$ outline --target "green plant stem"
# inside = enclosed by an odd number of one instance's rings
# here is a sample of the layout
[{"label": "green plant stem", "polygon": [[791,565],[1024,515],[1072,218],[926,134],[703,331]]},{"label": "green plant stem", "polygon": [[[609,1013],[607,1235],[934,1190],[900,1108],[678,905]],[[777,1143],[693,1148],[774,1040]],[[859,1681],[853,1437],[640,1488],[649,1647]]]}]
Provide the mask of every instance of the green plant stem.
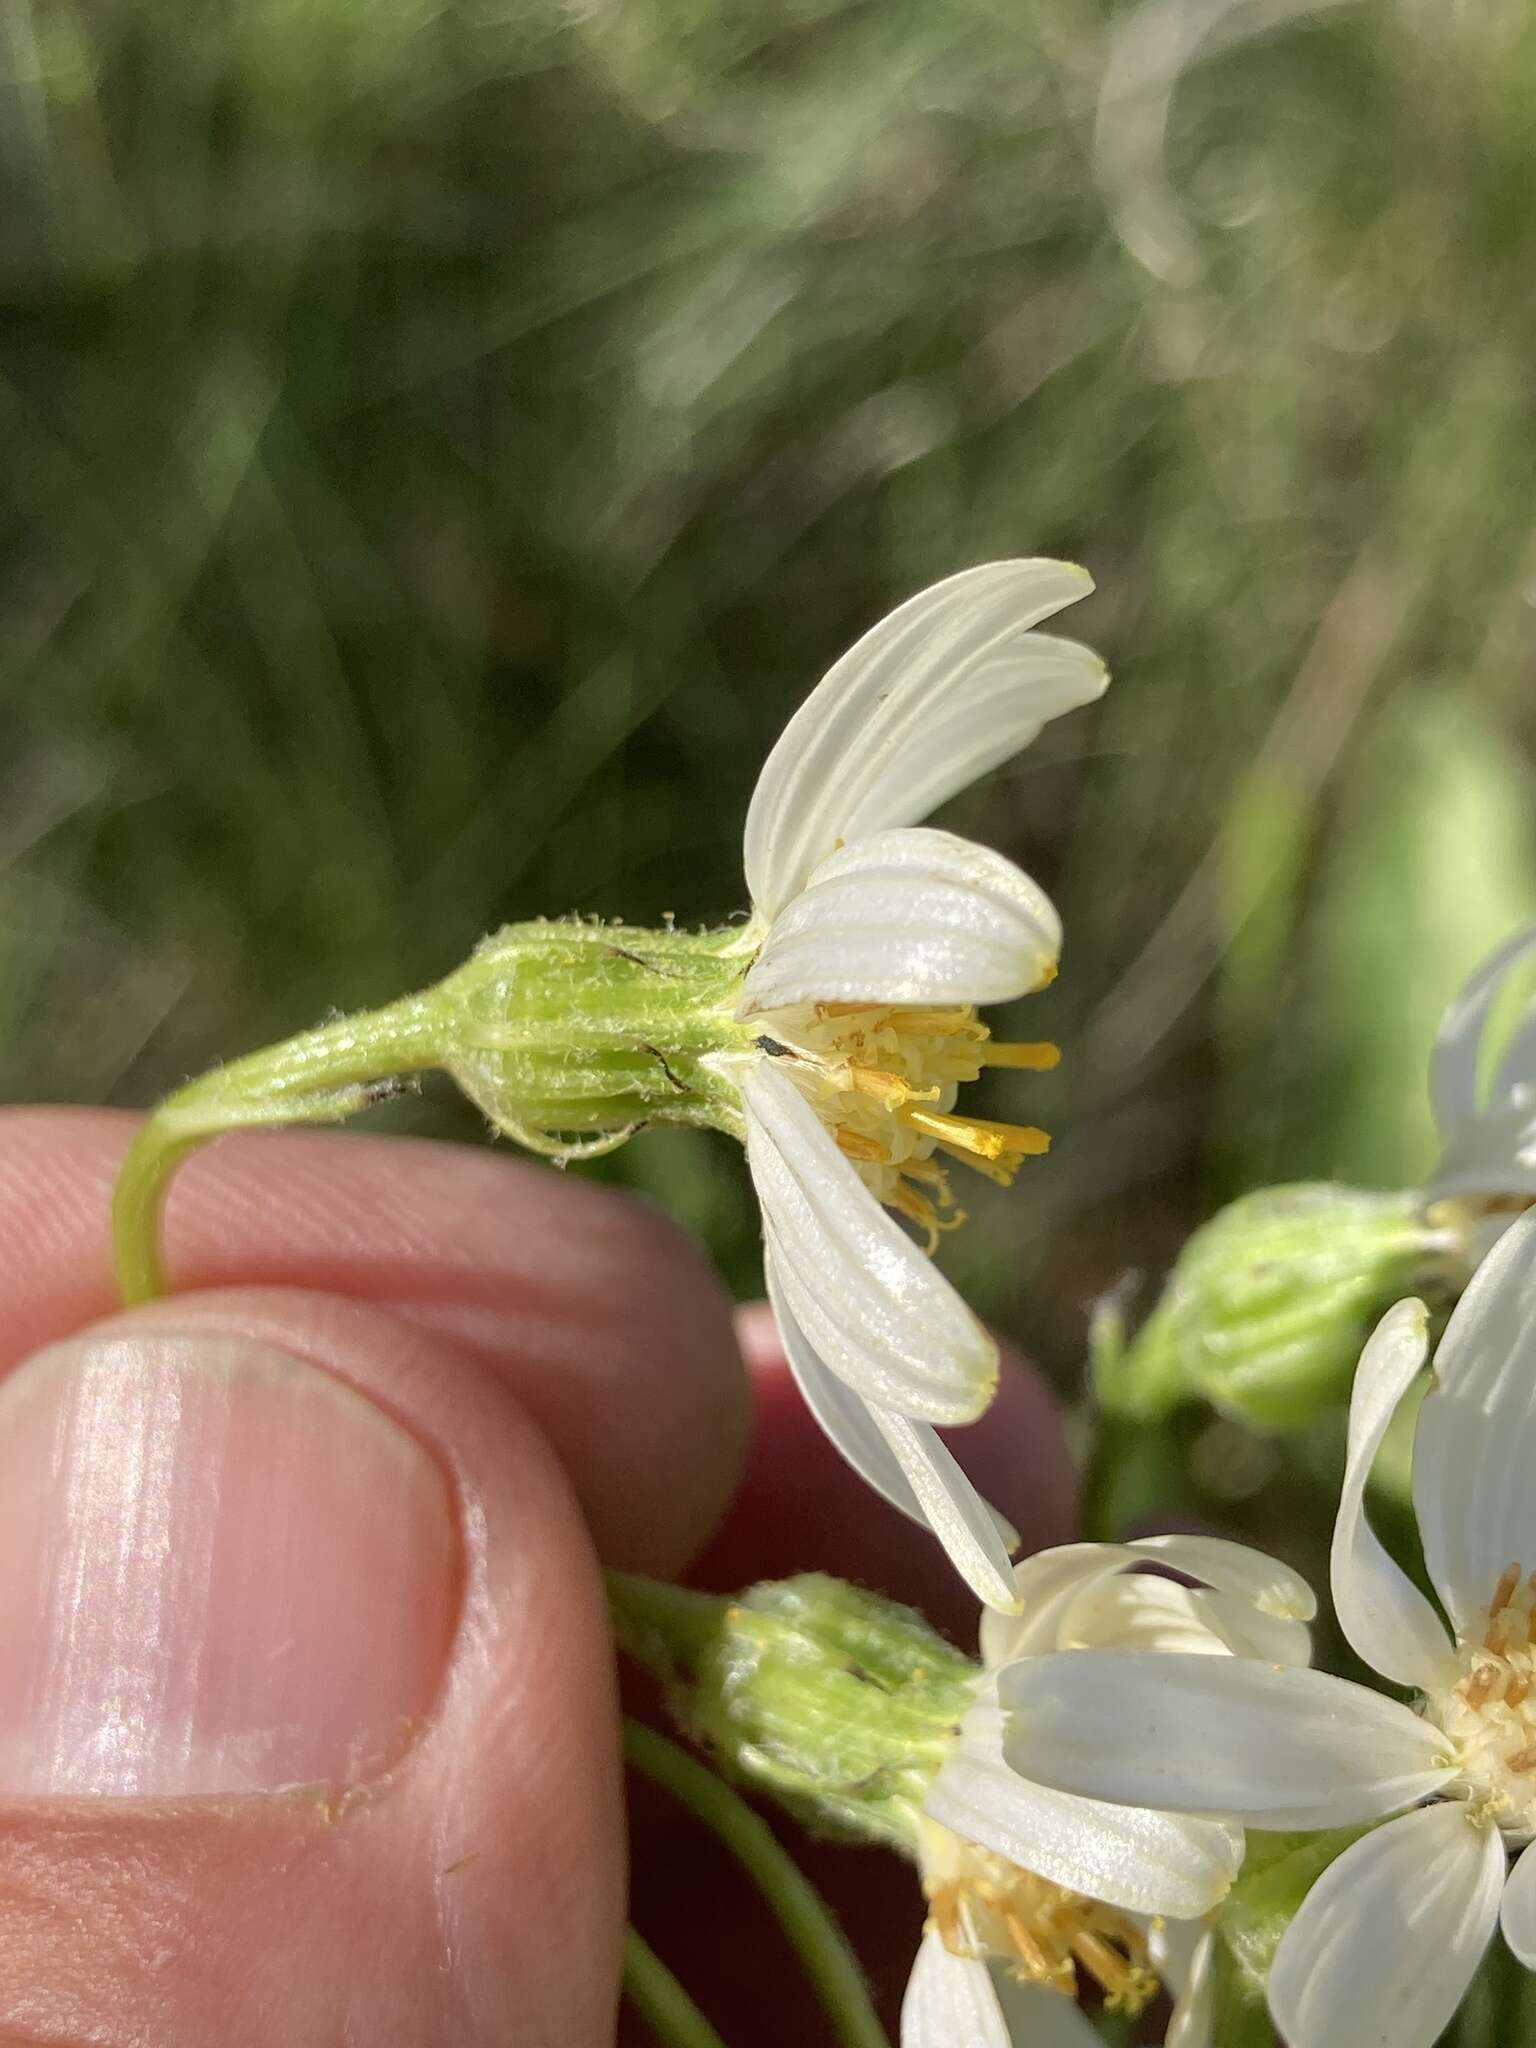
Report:
[{"label": "green plant stem", "polygon": [[440,1033],[431,1000],[420,995],[359,1016],[340,1019],[228,1064],[170,1094],[147,1116],[125,1158],[113,1196],[112,1226],[118,1281],[126,1305],[154,1299],[168,1289],[159,1245],[161,1219],[171,1176],[189,1154],[213,1138],[238,1129],[337,1122],[400,1090],[401,1078],[438,1064]]},{"label": "green plant stem", "polygon": [[722,2039],[676,1978],[632,1926],[626,1928],[623,1967],[623,1992],[655,2036],[667,2048],[726,2048]]},{"label": "green plant stem", "polygon": [[858,1962],[833,1914],[764,1821],[728,1786],[674,1743],[628,1719],[624,1728],[624,1754],[631,1767],[668,1791],[709,1827],[741,1864],[764,1897],[805,1968],[833,2022],[836,2039],[847,2048],[890,2048],[873,2006]]}]

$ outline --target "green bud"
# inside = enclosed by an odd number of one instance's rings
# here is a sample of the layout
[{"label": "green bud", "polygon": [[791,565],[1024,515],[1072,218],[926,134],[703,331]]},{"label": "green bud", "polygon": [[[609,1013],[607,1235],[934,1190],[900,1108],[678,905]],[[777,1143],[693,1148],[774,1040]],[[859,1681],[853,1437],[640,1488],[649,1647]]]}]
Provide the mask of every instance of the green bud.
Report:
[{"label": "green bud", "polygon": [[561,1163],[611,1150],[647,1123],[710,1125],[740,1137],[743,1122],[731,1068],[752,1043],[752,1032],[734,1016],[741,984],[756,948],[746,926],[693,934],[584,921],[541,921],[507,927],[484,942],[464,965],[435,987],[375,1011],[343,1017],[219,1068],[173,1093],[149,1116],[125,1162],[113,1204],[119,1280],[126,1301],[150,1299],[165,1288],[158,1252],[159,1217],[170,1175],[190,1151],[218,1134],[241,1128],[339,1121],[402,1087],[405,1078],[435,1067],[447,1071],[501,1132]]},{"label": "green bud", "polygon": [[1373,1193],[1325,1183],[1301,1183],[1253,1193],[1229,1205],[1190,1238],[1155,1308],[1133,1340],[1125,1341],[1113,1303],[1097,1315],[1091,1339],[1098,1399],[1109,1414],[1150,1419],[1195,1396],[1248,1423],[1296,1429],[1343,1400],[1372,1318],[1432,1273],[1445,1236],[1427,1223],[1416,1193]]},{"label": "green bud", "polygon": [[483,942],[468,962],[431,993],[441,1023],[441,1064],[497,1128],[529,1148],[563,1160],[611,1149],[644,1123],[707,1125],[741,1135],[737,1094],[720,1057],[749,1048],[753,1034],[733,1014],[753,949],[743,949],[742,927],[694,934],[584,922],[542,922],[507,927]]},{"label": "green bud", "polygon": [[916,1852],[921,1801],[949,1753],[980,1679],[980,1670],[907,1607],[822,1574],[805,1574],[780,1582],[766,1582],[730,1599],[690,1593],[612,1574],[610,1596],[620,1646],[661,1678],[674,1716],[725,1773],[760,1788],[806,1823],[823,1831]]}]

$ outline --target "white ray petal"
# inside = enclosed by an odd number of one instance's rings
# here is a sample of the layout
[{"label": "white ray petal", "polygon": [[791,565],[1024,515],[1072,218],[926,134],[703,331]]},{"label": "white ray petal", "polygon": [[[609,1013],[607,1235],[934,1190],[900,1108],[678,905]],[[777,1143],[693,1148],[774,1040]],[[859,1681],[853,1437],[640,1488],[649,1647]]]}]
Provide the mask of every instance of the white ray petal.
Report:
[{"label": "white ray petal", "polygon": [[743,1087],[748,1162],[763,1211],[765,1236],[784,1305],[822,1362],[854,1391],[910,1418],[940,1423],[967,1422],[984,1410],[996,1386],[997,1348],[955,1290],[874,1199],[794,1082],[765,1061],[751,1070]]},{"label": "white ray petal", "polygon": [[1518,1562],[1527,1573],[1536,1566],[1536,1413],[1536,1211],[1513,1224],[1483,1261],[1455,1310],[1435,1355],[1432,1385],[1419,1414],[1413,1464],[1413,1495],[1430,1577],[1460,1635],[1471,1631],[1506,1565]]},{"label": "white ray petal", "polygon": [[1054,1547],[1019,1561],[1012,1569],[1021,1612],[1010,1617],[985,1612],[980,1619],[980,1648],[983,1664],[990,1670],[1021,1655],[1058,1649],[1057,1626],[1060,1616],[1086,1585],[1122,1570],[1132,1555],[1125,1545],[1084,1543]]},{"label": "white ray petal", "polygon": [[924,1933],[909,1980],[902,2008],[900,2026],[900,2048],[1011,2048],[1009,2030],[994,1992],[990,1970],[983,1961],[951,1955],[934,1929]]},{"label": "white ray petal", "polygon": [[1536,1857],[1533,1844],[1522,1851],[1508,1877],[1502,1896],[1500,1919],[1505,1940],[1514,1955],[1528,1970],[1536,1970]]},{"label": "white ray petal", "polygon": [[772,1259],[765,1267],[766,1288],[791,1370],[809,1409],[830,1441],[858,1475],[894,1506],[944,1540],[939,1517],[925,1509],[922,1501],[937,1489],[945,1494],[944,1520],[957,1518],[980,1531],[974,1541],[986,1559],[963,1573],[980,1599],[995,1600],[1011,1613],[1015,1597],[1010,1554],[1020,1540],[1012,1524],[978,1494],[941,1440],[924,1424],[903,1424],[911,1439],[904,1439],[904,1455],[922,1467],[923,1486],[915,1487],[886,1433],[889,1416],[878,1422],[869,1405],[826,1368],[785,1306]]},{"label": "white ray petal", "polygon": [[1398,1703],[1353,1683],[1306,1669],[1278,1668],[1243,1658],[1104,1651],[1027,1658],[1003,1668],[996,1676],[1008,1719],[1004,1753],[1017,1772],[1080,1796],[1186,1812],[1230,1815],[1272,1831],[1327,1827],[1380,1818],[1448,1784],[1455,1772],[1443,1759],[1446,1738]]},{"label": "white ray petal", "polygon": [[1515,1094],[1455,1130],[1424,1192],[1430,1202],[1459,1195],[1483,1195],[1505,1193],[1536,1193],[1536,1105],[1529,1082]]},{"label": "white ray petal", "polygon": [[1331,1585],[1339,1625],[1359,1656],[1395,1684],[1427,1690],[1441,1682],[1451,1650],[1444,1628],[1432,1607],[1378,1541],[1366,1518],[1364,1496],[1373,1463],[1399,1402],[1422,1370],[1428,1351],[1428,1317],[1423,1303],[1409,1298],[1387,1312],[1367,1342],[1356,1370],[1349,1413],[1347,1458],[1331,1549]]},{"label": "white ray petal", "polygon": [[1045,893],[1005,857],[952,834],[927,828],[904,828],[862,836],[820,862],[799,894],[777,915],[743,988],[741,1015],[812,1001],[865,1001],[894,1004],[982,1004],[1009,1000],[1041,985],[1061,953],[1061,922]]},{"label": "white ray petal", "polygon": [[[1014,1983],[1005,1971],[994,1974],[994,1988],[1014,2048],[1102,2048],[1102,2037],[1073,1999],[1038,1983]],[[953,2037],[946,2048],[968,2048],[960,2037]]]},{"label": "white ray petal", "polygon": [[958,1463],[932,1429],[871,1403],[868,1410],[908,1481],[928,1523],[957,1570],[983,1605],[1011,1615],[1017,1608],[1009,1546],[1001,1519],[970,1483]]},{"label": "white ray petal", "polygon": [[812,869],[844,839],[918,821],[960,789],[1029,744],[1046,721],[1099,696],[1108,681],[1103,665],[1088,649],[1029,632],[1039,621],[1090,592],[1093,580],[1079,567],[1045,560],[992,562],[960,573],[914,596],[871,629],[825,676],[782,732],[758,780],[745,825],[745,866],[753,907],[772,917],[801,889]]},{"label": "white ray petal", "polygon": [[1258,1657],[1270,1663],[1306,1664],[1310,1657],[1310,1634],[1304,1623],[1269,1617],[1241,1598],[1187,1587],[1171,1579],[1141,1570],[1102,1576],[1081,1589],[1059,1617],[1052,1649],[1112,1649],[1200,1655],[1236,1655]]},{"label": "white ray petal", "polygon": [[1206,1923],[1175,1923],[1149,1929],[1149,1946],[1154,1964],[1176,1998],[1164,2038],[1164,2048],[1212,2048],[1215,2017],[1216,1976],[1215,1967],[1215,1936]]},{"label": "white ray petal", "polygon": [[1269,2009],[1291,2048],[1431,2048],[1456,2011],[1494,1931],[1504,1879],[1504,1854],[1497,1828],[1473,1827],[1457,1802],[1442,1802],[1403,1816],[1351,1845],[1316,1882],[1279,1944],[1269,1978]]},{"label": "white ray petal", "polygon": [[1507,978],[1536,946],[1536,925],[1525,927],[1496,949],[1476,970],[1442,1016],[1428,1070],[1432,1110],[1443,1139],[1450,1144],[1460,1128],[1477,1117],[1483,1102],[1483,1042],[1491,1015],[1497,1005]]},{"label": "white ray petal", "polygon": [[[1188,1919],[1209,1910],[1226,1894],[1242,1859],[1242,1833],[1230,1823],[1077,1797],[1032,1782],[1005,1762],[1002,1752],[1004,1717],[986,1690],[966,1715],[959,1744],[942,1766],[924,1801],[924,1812],[956,1834],[1054,1882],[1128,1910]],[[1082,1656],[1075,1661],[1094,1664],[1098,1657]]]},{"label": "white ray petal", "polygon": [[1317,1600],[1306,1580],[1286,1564],[1248,1546],[1226,1539],[1202,1535],[1167,1534],[1136,1539],[1128,1548],[1138,1556],[1198,1579],[1217,1591],[1241,1597],[1266,1614],[1285,1620],[1309,1621],[1316,1616]]}]

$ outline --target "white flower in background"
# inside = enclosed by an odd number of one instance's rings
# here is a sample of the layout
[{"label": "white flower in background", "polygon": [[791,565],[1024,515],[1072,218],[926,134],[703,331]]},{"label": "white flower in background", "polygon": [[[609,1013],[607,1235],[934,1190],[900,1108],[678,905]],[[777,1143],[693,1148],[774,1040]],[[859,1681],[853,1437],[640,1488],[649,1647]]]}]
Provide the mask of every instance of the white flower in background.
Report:
[{"label": "white flower in background", "polygon": [[[956,1090],[988,1067],[1043,1068],[1056,1064],[1055,1046],[996,1044],[974,1010],[1048,984],[1060,953],[1060,922],[1045,893],[1000,854],[913,822],[1029,743],[1048,720],[1099,697],[1109,678],[1089,649],[1031,629],[1093,588],[1085,570],[1048,560],[1019,560],[974,567],[914,597],[873,628],[828,673],[783,732],[760,776],[745,825],[745,867],[754,910],[741,949],[755,953],[738,1013],[755,1034],[751,1061],[732,1059],[743,1099],[747,1156],[763,1211],[768,1289],[795,1376],[820,1423],[849,1462],[893,1503],[934,1529],[981,1600],[1011,1608],[1010,1529],[978,1498],[933,1430],[979,1416],[996,1387],[995,1345],[926,1255],[959,1216],[949,1186],[950,1161],[961,1161],[1002,1184],[1049,1140],[1037,1129],[955,1115]],[[889,1212],[916,1226],[921,1246]]]},{"label": "white flower in background", "polygon": [[[1223,1818],[1166,1815],[1054,1791],[1032,1780],[1027,1753],[1005,1757],[1000,1684],[1039,1657],[1071,1651],[1090,1674],[1105,1651],[1190,1655],[1222,1661],[1254,1657],[1285,1666],[1308,1659],[1311,1595],[1294,1573],[1240,1546],[1207,1538],[1170,1536],[1122,1545],[1074,1545],[1039,1554],[1015,1568],[1022,1617],[983,1616],[980,1644],[987,1675],[924,1802],[919,1861],[931,1912],[902,2013],[902,2048],[998,2048],[1086,2044],[1098,2038],[1072,2001],[1082,1975],[1100,1987],[1110,2009],[1138,2013],[1162,1979],[1181,1993],[1167,2040],[1171,2048],[1198,2048],[1209,2039],[1209,1936],[1198,1921],[1224,1897],[1242,1860],[1242,1830]],[[1147,1569],[1152,1565],[1204,1582],[1194,1588]]]},{"label": "white flower in background", "polygon": [[1505,1033],[1511,996],[1536,959],[1536,925],[1518,932],[1484,961],[1446,1012],[1438,1029],[1430,1069],[1430,1097],[1444,1152],[1426,1191],[1431,1201],[1457,1197],[1497,1204],[1503,1197],[1512,1212],[1536,1196],[1536,1004],[1527,999],[1519,1019]]},{"label": "white flower in background", "polygon": [[1330,1828],[1399,1815],[1349,1847],[1314,1886],[1279,1946],[1269,1983],[1270,2008],[1290,2048],[1429,2048],[1455,2013],[1497,1923],[1521,1963],[1536,1964],[1536,1691],[1536,1525],[1536,1215],[1510,1228],[1479,1269],[1448,1324],[1417,1426],[1412,1491],[1427,1567],[1451,1629],[1382,1548],[1363,1516],[1366,1477],[1394,1410],[1426,1360],[1426,1315],[1418,1301],[1402,1302],[1383,1319],[1360,1360],[1351,1407],[1347,1464],[1332,1549],[1331,1582],[1340,1625],[1358,1654],[1388,1681],[1417,1693],[1416,1710],[1342,1679],[1235,1659],[1037,1658],[1002,1675],[1009,1752],[1058,1788],[1169,1811],[1220,1810],[1269,1829]]}]

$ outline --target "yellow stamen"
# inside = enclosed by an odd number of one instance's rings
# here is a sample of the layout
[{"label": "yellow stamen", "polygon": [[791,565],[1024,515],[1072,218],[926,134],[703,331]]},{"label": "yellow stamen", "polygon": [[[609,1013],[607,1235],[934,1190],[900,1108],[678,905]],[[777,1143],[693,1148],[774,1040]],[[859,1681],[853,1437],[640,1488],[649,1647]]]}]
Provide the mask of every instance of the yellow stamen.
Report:
[{"label": "yellow stamen", "polygon": [[1464,1684],[1461,1690],[1468,1706],[1474,1709],[1482,1708],[1496,1688],[1498,1675],[1496,1666],[1488,1665],[1479,1668]]},{"label": "yellow stamen", "polygon": [[1049,1149],[1049,1135],[1037,1128],[956,1116],[914,1108],[901,1104],[898,1111],[901,1120],[912,1128],[933,1137],[948,1148],[996,1162],[1043,1154]]},{"label": "yellow stamen", "polygon": [[1512,1773],[1521,1774],[1536,1770],[1536,1744],[1530,1744],[1518,1750],[1506,1759],[1506,1768]]},{"label": "yellow stamen", "polygon": [[887,1108],[900,1111],[910,1101],[926,1102],[940,1100],[941,1090],[937,1086],[924,1090],[917,1089],[901,1077],[881,1069],[859,1066],[849,1066],[849,1083],[853,1089],[881,1102]]},{"label": "yellow stamen", "polygon": [[1059,1047],[1052,1042],[1016,1043],[990,1041],[977,1053],[982,1066],[1048,1071],[1058,1066],[1061,1056]]},{"label": "yellow stamen", "polygon": [[1498,1581],[1490,1605],[1490,1616],[1496,1615],[1509,1604],[1522,1577],[1522,1568],[1516,1561],[1505,1568]]},{"label": "yellow stamen", "polygon": [[891,1156],[888,1150],[871,1136],[840,1125],[836,1133],[836,1140],[840,1149],[851,1159],[867,1163],[889,1164]]}]

